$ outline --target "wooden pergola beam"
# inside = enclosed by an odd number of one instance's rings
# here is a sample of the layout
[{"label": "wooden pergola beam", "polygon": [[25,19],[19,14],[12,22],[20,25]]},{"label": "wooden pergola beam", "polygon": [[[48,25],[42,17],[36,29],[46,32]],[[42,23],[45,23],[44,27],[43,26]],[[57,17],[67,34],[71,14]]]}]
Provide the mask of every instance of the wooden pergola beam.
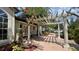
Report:
[{"label": "wooden pergola beam", "polygon": [[65,22],[54,22],[56,23],[52,22],[54,23],[47,23],[44,25],[56,24],[63,24]]}]

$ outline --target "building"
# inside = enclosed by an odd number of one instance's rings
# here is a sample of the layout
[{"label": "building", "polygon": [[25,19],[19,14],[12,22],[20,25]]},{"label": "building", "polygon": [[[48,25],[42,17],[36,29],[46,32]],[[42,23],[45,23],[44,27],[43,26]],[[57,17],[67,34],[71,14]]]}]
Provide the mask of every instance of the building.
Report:
[{"label": "building", "polygon": [[[23,16],[26,16],[22,13],[20,11],[18,8],[11,8],[7,7],[9,8],[5,7],[1,7],[3,8],[0,8],[0,40],[3,40],[8,39],[12,41],[15,41],[13,40],[17,39],[18,32],[19,34],[20,32],[20,31],[22,28],[26,30],[25,33],[27,37],[28,35],[28,23],[26,22],[26,18]],[[30,25],[30,31],[31,29],[30,33],[30,36],[34,35],[38,35],[38,27],[36,23],[34,23]]]}]

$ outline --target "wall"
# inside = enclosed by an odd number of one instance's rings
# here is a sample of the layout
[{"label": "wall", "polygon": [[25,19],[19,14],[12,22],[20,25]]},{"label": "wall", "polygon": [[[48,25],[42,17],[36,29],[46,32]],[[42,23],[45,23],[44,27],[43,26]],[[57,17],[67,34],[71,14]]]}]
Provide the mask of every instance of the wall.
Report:
[{"label": "wall", "polygon": [[[15,21],[15,24],[16,24],[15,29],[16,29],[16,33],[19,33],[21,28],[20,28],[20,25],[22,25],[23,30],[25,28],[25,32],[26,32],[26,37],[28,35],[28,27],[27,27],[28,26],[27,23],[21,21],[18,21],[18,20]],[[36,35],[37,34],[37,26],[36,25],[31,25],[31,28],[30,29],[32,30],[30,31],[31,35]],[[26,26],[24,27],[24,26]],[[26,27],[26,28],[25,27]]]}]

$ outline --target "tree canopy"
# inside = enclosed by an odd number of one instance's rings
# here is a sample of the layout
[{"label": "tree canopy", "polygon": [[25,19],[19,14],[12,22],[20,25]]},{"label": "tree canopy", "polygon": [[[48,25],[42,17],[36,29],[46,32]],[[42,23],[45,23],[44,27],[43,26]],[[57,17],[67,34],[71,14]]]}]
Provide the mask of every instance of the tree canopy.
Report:
[{"label": "tree canopy", "polygon": [[46,16],[47,15],[47,11],[46,8],[40,7],[35,8],[37,7],[29,7],[25,9],[26,15],[33,16],[31,15],[38,16]]}]

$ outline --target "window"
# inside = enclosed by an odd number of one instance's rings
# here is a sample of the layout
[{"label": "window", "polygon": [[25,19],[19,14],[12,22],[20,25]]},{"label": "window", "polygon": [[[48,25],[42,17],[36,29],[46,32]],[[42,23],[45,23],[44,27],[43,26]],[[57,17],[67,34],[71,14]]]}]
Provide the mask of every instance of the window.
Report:
[{"label": "window", "polygon": [[0,23],[0,28],[2,28],[2,23]]},{"label": "window", "polygon": [[0,22],[2,22],[2,17],[0,17]]},{"label": "window", "polygon": [[22,24],[20,24],[20,28],[22,28]]},{"label": "window", "polygon": [[3,39],[1,40],[7,39],[7,33],[8,23],[8,19],[5,17],[0,17],[0,40]]}]

